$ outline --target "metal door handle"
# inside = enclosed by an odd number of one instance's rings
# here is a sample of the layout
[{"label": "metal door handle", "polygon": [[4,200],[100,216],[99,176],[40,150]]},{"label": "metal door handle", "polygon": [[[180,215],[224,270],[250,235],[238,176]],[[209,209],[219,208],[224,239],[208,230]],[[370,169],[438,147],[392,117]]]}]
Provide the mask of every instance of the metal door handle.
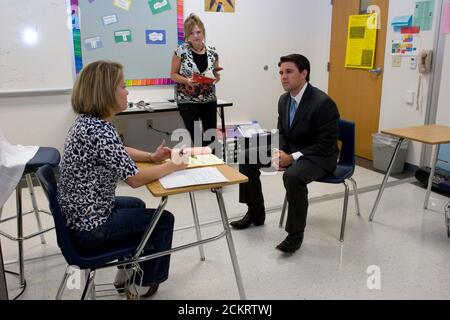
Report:
[{"label": "metal door handle", "polygon": [[382,67],[378,67],[378,68],[368,70],[368,72],[369,72],[376,75],[380,75],[382,72]]}]

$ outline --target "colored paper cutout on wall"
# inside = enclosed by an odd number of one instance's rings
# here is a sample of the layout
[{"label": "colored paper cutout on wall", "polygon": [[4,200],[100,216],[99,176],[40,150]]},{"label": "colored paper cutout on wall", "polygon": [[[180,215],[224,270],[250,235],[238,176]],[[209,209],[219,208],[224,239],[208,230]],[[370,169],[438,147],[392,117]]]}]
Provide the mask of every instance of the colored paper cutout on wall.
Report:
[{"label": "colored paper cutout on wall", "polygon": [[235,11],[235,0],[205,0],[205,7],[204,7],[206,12],[223,12],[234,13]]},{"label": "colored paper cutout on wall", "polygon": [[426,1],[417,1],[415,6],[414,23],[412,23],[416,26],[420,26],[421,31],[427,31],[432,30],[434,11],[435,5],[435,1],[433,0],[430,0]]},{"label": "colored paper cutout on wall", "polygon": [[103,24],[106,26],[109,25],[113,24],[118,22],[118,19],[116,14],[112,14],[110,15],[106,15],[102,17]]},{"label": "colored paper cutout on wall", "polygon": [[164,12],[171,9],[171,8],[169,0],[149,0],[148,3],[151,11],[153,15],[158,14]]},{"label": "colored paper cutout on wall", "polygon": [[119,30],[114,32],[114,36],[115,40],[116,43],[131,42],[132,42],[132,37],[131,30],[127,29],[128,30]]},{"label": "colored paper cutout on wall", "polygon": [[102,40],[100,36],[96,36],[94,37],[86,38],[84,41],[85,46],[88,51],[99,49],[104,47],[103,46]]},{"label": "colored paper cutout on wall", "polygon": [[166,44],[166,31],[164,30],[146,30],[146,43],[149,44],[156,44],[160,45],[162,44]]},{"label": "colored paper cutout on wall", "polygon": [[410,56],[417,55],[419,51],[420,45],[420,36],[416,34],[405,34],[396,36],[392,39],[392,43],[391,54],[395,56]]},{"label": "colored paper cutout on wall", "polygon": [[119,8],[124,10],[129,11],[129,10],[131,6],[132,1],[130,0],[114,0],[113,5]]},{"label": "colored paper cutout on wall", "polygon": [[377,14],[367,14],[363,15],[351,15],[349,18],[345,67],[347,68],[372,69],[374,64],[376,44],[377,34]]}]

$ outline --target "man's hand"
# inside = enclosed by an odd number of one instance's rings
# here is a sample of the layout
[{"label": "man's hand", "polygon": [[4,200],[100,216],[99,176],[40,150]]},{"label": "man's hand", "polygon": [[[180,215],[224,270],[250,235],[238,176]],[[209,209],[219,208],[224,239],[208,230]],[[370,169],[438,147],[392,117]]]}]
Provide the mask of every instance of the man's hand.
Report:
[{"label": "man's hand", "polygon": [[276,167],[279,168],[286,168],[290,166],[294,161],[294,159],[292,155],[288,154],[281,150],[276,150],[273,152],[273,156],[272,160]]},{"label": "man's hand", "polygon": [[160,145],[152,155],[151,158],[152,162],[161,162],[165,160],[170,158],[171,154],[171,149],[165,146],[165,140],[164,138],[162,142]]}]

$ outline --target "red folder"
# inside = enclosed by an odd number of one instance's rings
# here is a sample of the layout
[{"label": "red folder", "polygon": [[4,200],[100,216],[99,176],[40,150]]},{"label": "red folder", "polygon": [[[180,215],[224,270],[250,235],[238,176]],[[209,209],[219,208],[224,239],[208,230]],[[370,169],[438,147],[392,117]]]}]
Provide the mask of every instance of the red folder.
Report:
[{"label": "red folder", "polygon": [[192,78],[194,82],[201,83],[209,84],[213,84],[216,79],[211,78],[207,77],[197,74],[193,74]]}]

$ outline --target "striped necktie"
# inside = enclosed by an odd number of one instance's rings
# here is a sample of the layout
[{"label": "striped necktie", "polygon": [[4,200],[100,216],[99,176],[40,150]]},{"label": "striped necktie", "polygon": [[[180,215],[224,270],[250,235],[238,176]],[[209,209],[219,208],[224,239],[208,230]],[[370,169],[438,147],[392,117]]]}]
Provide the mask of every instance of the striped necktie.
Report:
[{"label": "striped necktie", "polygon": [[291,128],[297,109],[297,105],[296,100],[291,97],[291,100],[289,114],[289,124]]}]

